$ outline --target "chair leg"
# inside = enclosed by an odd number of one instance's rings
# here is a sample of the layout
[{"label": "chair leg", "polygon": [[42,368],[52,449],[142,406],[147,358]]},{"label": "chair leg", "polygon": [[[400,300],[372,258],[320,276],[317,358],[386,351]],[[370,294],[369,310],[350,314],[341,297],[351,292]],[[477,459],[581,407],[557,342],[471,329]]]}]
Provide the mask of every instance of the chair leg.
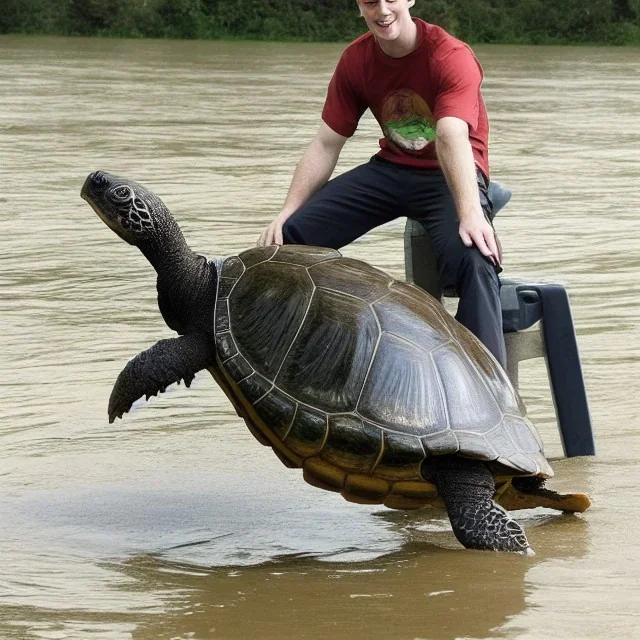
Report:
[{"label": "chair leg", "polygon": [[528,288],[537,292],[540,297],[542,308],[542,333],[546,348],[546,357],[553,398],[566,457],[589,455],[595,455],[595,443],[582,370],[571,312],[566,291],[561,285],[547,284],[543,285],[524,285],[523,289]]}]

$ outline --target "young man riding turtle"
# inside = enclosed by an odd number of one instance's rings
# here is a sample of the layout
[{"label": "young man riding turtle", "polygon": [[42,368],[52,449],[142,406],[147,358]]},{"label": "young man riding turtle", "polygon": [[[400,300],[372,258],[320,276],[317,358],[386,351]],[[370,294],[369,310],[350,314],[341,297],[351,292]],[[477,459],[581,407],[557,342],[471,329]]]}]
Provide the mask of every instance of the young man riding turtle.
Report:
[{"label": "young man riding turtle", "polygon": [[[492,205],[487,193],[489,177],[488,148],[489,123],[481,92],[482,68],[469,47],[440,28],[409,15],[415,0],[356,0],[369,31],[350,44],[343,53],[329,85],[320,128],[298,164],[282,211],[261,235],[258,245],[292,243],[341,248],[375,227],[403,215],[421,222],[429,236],[437,256],[440,285],[457,289],[460,299],[456,318],[485,344],[504,367],[506,361],[499,294],[500,246],[489,219]],[[380,151],[368,162],[329,181],[343,147],[368,107],[380,125],[384,136],[380,141]]]}]

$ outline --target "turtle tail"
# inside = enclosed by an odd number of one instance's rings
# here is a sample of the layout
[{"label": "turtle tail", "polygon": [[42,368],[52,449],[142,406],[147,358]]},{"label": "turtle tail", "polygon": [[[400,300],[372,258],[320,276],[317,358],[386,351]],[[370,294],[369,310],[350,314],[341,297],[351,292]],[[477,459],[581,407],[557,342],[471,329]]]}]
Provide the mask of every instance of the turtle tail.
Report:
[{"label": "turtle tail", "polygon": [[435,483],[439,492],[445,503],[455,536],[466,548],[486,550],[518,552],[528,555],[533,555],[524,531],[520,525],[501,507],[492,501],[495,490],[495,483],[491,473],[483,462],[452,456],[442,456],[435,459]]}]

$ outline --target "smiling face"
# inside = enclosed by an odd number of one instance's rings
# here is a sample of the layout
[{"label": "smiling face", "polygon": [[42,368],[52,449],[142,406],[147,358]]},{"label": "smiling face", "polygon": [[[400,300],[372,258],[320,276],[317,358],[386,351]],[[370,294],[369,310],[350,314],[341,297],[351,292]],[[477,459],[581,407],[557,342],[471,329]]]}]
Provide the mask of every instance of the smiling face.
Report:
[{"label": "smiling face", "polygon": [[360,11],[369,29],[382,44],[386,42],[390,44],[402,38],[415,37],[415,26],[412,21],[409,10],[415,3],[415,0],[357,0]]}]

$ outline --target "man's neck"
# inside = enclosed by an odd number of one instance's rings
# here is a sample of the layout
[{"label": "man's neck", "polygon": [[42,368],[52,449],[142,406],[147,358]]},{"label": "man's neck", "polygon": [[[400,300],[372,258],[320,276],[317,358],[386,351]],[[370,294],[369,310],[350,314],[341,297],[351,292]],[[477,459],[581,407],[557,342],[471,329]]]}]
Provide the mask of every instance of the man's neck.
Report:
[{"label": "man's neck", "polygon": [[411,19],[409,24],[400,36],[395,41],[387,41],[376,38],[376,40],[383,51],[387,55],[394,58],[400,58],[410,54],[418,47],[419,43],[417,26]]}]

